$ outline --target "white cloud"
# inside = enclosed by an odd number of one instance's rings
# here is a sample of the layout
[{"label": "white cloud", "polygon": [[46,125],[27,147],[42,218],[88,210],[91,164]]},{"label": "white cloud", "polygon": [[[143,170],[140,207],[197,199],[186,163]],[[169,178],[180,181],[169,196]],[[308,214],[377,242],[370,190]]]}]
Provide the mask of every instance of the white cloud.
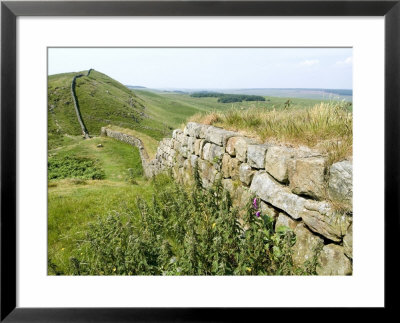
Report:
[{"label": "white cloud", "polygon": [[301,62],[300,65],[303,66],[312,66],[317,65],[319,64],[319,60],[315,59],[313,60],[306,60]]},{"label": "white cloud", "polygon": [[350,57],[352,56],[348,57],[345,59],[341,61],[337,61],[336,64],[339,65],[351,65],[352,63],[352,57]]}]

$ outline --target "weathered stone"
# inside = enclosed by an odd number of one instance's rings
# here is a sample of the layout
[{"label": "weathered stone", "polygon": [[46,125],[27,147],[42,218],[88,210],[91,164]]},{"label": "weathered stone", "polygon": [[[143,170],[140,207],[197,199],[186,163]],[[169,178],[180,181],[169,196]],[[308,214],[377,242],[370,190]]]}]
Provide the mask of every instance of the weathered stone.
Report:
[{"label": "weathered stone", "polygon": [[304,205],[304,211],[299,214],[303,220],[311,230],[322,235],[327,238],[331,240],[336,242],[340,242],[346,233],[350,223],[350,219],[348,216],[335,213],[327,202],[308,201],[308,199]]},{"label": "weathered stone", "polygon": [[231,158],[230,163],[230,167],[229,171],[230,177],[234,180],[240,179],[239,178],[239,169],[241,162],[235,158]]},{"label": "weathered stone", "polygon": [[265,158],[268,147],[269,146],[264,144],[262,145],[248,145],[247,150],[247,162],[250,166],[255,168],[260,169],[264,168],[265,164]]},{"label": "weathered stone", "polygon": [[262,212],[262,214],[264,214],[268,216],[274,220],[276,220],[279,214],[278,210],[269,205],[263,201],[261,199],[260,204],[260,208]]},{"label": "weathered stone", "polygon": [[269,174],[264,171],[258,171],[254,176],[250,188],[251,192],[252,191],[263,200],[276,207],[284,211],[289,214],[292,218],[297,219],[301,218],[301,214],[304,210],[305,199],[290,192],[286,187],[282,186],[275,181]]},{"label": "weathered stone", "polygon": [[205,146],[206,141],[203,139],[196,139],[195,144],[195,153],[197,156],[201,156],[202,151],[204,144]]},{"label": "weathered stone", "polygon": [[180,142],[176,140],[174,143],[174,147],[173,148],[178,151],[179,151],[181,147],[181,143]]},{"label": "weathered stone", "polygon": [[183,157],[187,158],[190,154],[188,150],[188,147],[186,146],[181,146],[179,150],[179,152]]},{"label": "weathered stone", "polygon": [[205,139],[210,142],[220,146],[225,146],[227,141],[230,137],[236,136],[239,134],[238,133],[230,131],[225,130],[221,128],[211,126],[207,128]]},{"label": "weathered stone", "polygon": [[195,155],[190,155],[190,163],[192,168],[194,168],[197,160],[198,160],[199,157]]},{"label": "weathered stone", "polygon": [[239,180],[247,185],[251,185],[250,184],[255,172],[251,167],[251,166],[245,163],[242,163],[239,168]]},{"label": "weathered stone", "polygon": [[206,137],[207,131],[210,126],[208,125],[202,125],[201,129],[200,127],[199,138],[201,139],[205,139]]},{"label": "weathered stone", "polygon": [[293,263],[298,266],[302,266],[307,260],[311,261],[316,254],[316,250],[323,242],[323,240],[309,231],[304,224],[300,223],[295,227],[294,232],[296,236],[296,242],[292,249],[293,254],[292,255]]},{"label": "weathered stone", "polygon": [[230,193],[231,197],[234,195],[235,189],[233,182],[231,179],[223,179],[222,181],[222,185],[224,188],[225,189]]},{"label": "weathered stone", "polygon": [[210,162],[214,163],[219,161],[219,160],[222,156],[224,152],[224,151],[223,147],[218,146],[214,144],[208,143],[204,145],[203,151],[202,158],[209,161]]},{"label": "weathered stone", "polygon": [[328,188],[329,196],[334,199],[351,203],[352,205],[352,196],[353,192],[352,185],[352,163],[348,161],[343,161],[333,164],[330,168],[330,174],[328,184]]},{"label": "weathered stone", "polygon": [[247,160],[247,152],[248,146],[249,144],[253,144],[255,143],[253,139],[242,137],[237,137],[237,138],[234,143],[234,149],[236,157],[236,158],[242,162],[246,162]]},{"label": "weathered stone", "polygon": [[200,132],[201,130],[205,125],[193,122],[188,122],[185,127],[184,130],[184,134],[191,137],[196,138],[200,138]]},{"label": "weathered stone", "polygon": [[230,168],[231,158],[229,154],[225,153],[222,158],[222,176],[225,178],[229,178],[230,176]]},{"label": "weathered stone", "polygon": [[323,199],[325,196],[325,192],[326,184],[325,180],[326,174],[326,159],[322,157],[312,157],[310,158],[305,158],[295,159],[293,162],[293,167],[289,172],[289,180],[292,191],[296,194],[308,196],[317,199]]},{"label": "weathered stone", "polygon": [[175,140],[176,140],[180,143],[182,144],[184,140],[187,136],[186,137],[182,131],[176,134],[176,136]]},{"label": "weathered stone", "polygon": [[350,260],[346,257],[343,251],[343,247],[335,244],[330,244],[324,246],[318,258],[318,262],[321,266],[317,266],[317,275],[352,275],[352,264]]},{"label": "weathered stone", "polygon": [[195,141],[196,139],[192,137],[188,137],[187,143],[189,152],[193,154],[195,151]]},{"label": "weathered stone", "polygon": [[280,182],[287,183],[288,181],[288,160],[294,157],[293,149],[285,147],[279,146],[273,146],[268,149],[266,154],[265,165],[265,170],[277,180]]},{"label": "weathered stone", "polygon": [[275,228],[276,229],[280,226],[285,226],[291,229],[291,230],[295,230],[296,226],[300,223],[299,222],[294,220],[290,217],[286,215],[283,213],[279,213],[279,214],[276,221]]},{"label": "weathered stone", "polygon": [[353,234],[352,223],[347,230],[347,232],[343,239],[343,246],[345,255],[352,259],[353,257]]},{"label": "weathered stone", "polygon": [[173,130],[172,134],[172,138],[175,139],[177,139],[178,135],[183,134],[182,130],[180,129],[177,129]]},{"label": "weathered stone", "polygon": [[202,151],[201,158],[208,161],[210,160],[211,150],[211,145],[213,144],[209,143],[206,143],[203,148]]}]

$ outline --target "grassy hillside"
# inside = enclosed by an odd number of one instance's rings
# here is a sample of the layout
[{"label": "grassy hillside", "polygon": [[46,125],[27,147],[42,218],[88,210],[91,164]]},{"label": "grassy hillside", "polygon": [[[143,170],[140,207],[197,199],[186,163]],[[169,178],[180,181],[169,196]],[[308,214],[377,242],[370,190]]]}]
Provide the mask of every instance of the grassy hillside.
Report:
[{"label": "grassy hillside", "polygon": [[[93,69],[89,75],[81,77],[76,80],[76,93],[79,103],[82,117],[87,128],[90,134],[95,136],[99,135],[101,127],[110,124],[125,128],[134,129],[153,138],[158,140],[171,133],[171,130],[161,120],[155,119],[150,115],[145,106],[143,100],[139,99],[132,91],[117,81]],[[71,73],[52,75],[48,77],[48,120],[49,148],[55,148],[69,142],[68,136],[80,135],[81,131],[77,119],[71,95],[71,82],[74,75],[86,73],[86,70],[78,73]]]}]

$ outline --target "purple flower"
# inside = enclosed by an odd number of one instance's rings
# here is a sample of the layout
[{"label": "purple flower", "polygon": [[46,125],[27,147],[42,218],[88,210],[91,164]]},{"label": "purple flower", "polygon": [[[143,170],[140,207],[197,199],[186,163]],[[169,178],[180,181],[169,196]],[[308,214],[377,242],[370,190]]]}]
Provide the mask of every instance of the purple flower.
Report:
[{"label": "purple flower", "polygon": [[257,217],[260,217],[261,212],[259,211],[257,211],[256,214]]},{"label": "purple flower", "polygon": [[253,207],[256,209],[258,209],[257,202],[257,198],[254,198],[253,203]]}]

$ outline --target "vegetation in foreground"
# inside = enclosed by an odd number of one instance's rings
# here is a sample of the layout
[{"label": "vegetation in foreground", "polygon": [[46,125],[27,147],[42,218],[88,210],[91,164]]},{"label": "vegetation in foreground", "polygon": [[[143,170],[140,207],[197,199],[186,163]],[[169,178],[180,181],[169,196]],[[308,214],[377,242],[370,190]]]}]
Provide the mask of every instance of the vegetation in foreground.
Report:
[{"label": "vegetation in foreground", "polygon": [[233,208],[229,193],[223,189],[221,183],[217,182],[211,189],[202,189],[196,167],[194,185],[187,187],[183,187],[172,180],[169,175],[160,175],[153,179],[152,184],[154,191],[151,201],[138,197],[133,208],[129,208],[124,212],[114,212],[100,216],[85,227],[86,234],[75,242],[76,246],[71,252],[69,267],[64,271],[60,271],[55,264],[49,263],[49,271],[54,274],[79,275],[270,275],[315,274],[317,264],[316,256],[302,268],[293,267],[290,249],[296,241],[294,233],[288,228],[284,226],[274,229],[273,222],[267,214],[262,214],[257,199],[251,200],[239,224],[239,209]]},{"label": "vegetation in foreground", "polygon": [[216,111],[203,114],[198,114],[190,118],[190,121],[198,122],[222,127],[228,129],[242,132],[250,136],[260,139],[262,142],[267,141],[278,142],[295,145],[305,145],[312,148],[316,148],[328,154],[331,163],[341,160],[352,155],[352,142],[353,138],[352,125],[353,121],[352,114],[349,110],[349,104],[344,102],[333,102],[329,103],[321,103],[309,108],[299,108],[295,106],[289,106],[284,109],[262,109],[258,108],[240,109],[232,109],[225,111]]}]

